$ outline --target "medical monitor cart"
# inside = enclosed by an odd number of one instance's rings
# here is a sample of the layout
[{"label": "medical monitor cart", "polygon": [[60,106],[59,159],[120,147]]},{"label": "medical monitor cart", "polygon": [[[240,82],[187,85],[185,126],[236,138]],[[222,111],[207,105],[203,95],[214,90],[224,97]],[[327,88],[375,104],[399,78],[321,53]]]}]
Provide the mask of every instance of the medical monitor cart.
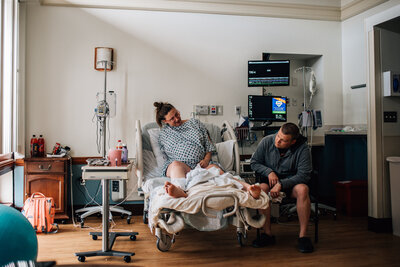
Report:
[{"label": "medical monitor cart", "polygon": [[102,250],[97,251],[83,252],[75,253],[75,254],[80,262],[85,262],[85,257],[96,256],[119,256],[124,257],[124,262],[130,262],[131,258],[136,253],[132,252],[124,252],[112,250],[112,247],[115,241],[118,236],[129,236],[132,241],[136,241],[137,232],[109,232],[109,188],[110,180],[128,179],[132,169],[132,162],[119,166],[86,166],[82,167],[83,171],[82,176],[82,180],[101,180],[102,188],[102,221],[103,227],[102,232],[89,232],[93,240],[97,240],[98,236],[102,236]]}]

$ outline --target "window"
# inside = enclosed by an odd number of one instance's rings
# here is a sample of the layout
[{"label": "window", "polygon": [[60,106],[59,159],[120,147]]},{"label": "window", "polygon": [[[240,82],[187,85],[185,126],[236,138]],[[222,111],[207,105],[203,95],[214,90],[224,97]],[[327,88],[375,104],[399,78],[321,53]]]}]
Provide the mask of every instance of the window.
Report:
[{"label": "window", "polygon": [[0,6],[0,27],[1,31],[0,36],[0,85],[1,90],[0,99],[1,103],[0,118],[0,153],[8,153],[16,151],[17,140],[16,136],[17,132],[17,84],[18,34],[18,0],[2,0]]}]

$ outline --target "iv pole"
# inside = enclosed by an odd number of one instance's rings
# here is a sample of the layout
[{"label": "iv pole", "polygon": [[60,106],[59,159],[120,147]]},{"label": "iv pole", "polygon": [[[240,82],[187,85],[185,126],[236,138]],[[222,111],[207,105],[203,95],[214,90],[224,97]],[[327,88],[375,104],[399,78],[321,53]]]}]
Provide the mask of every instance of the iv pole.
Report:
[{"label": "iv pole", "polygon": [[[109,113],[107,102],[107,93],[106,89],[107,83],[107,60],[105,60],[104,63],[104,99],[105,109],[105,114],[103,123],[102,127],[103,135],[103,158],[106,158],[106,129],[107,117]],[[110,63],[111,65],[111,62]]]},{"label": "iv pole", "polygon": [[303,111],[306,111],[306,80],[305,73],[307,72],[311,72],[312,70],[312,68],[310,67],[303,66],[301,67],[296,69],[295,72],[296,73],[300,71],[302,71],[303,81],[303,99],[304,97]]},{"label": "iv pole", "polygon": [[107,101],[107,65],[108,63],[112,64],[112,61],[104,60],[100,60],[102,61],[98,61],[98,63],[103,63],[104,67],[104,94],[103,99],[100,104],[102,108],[102,110],[99,109],[99,105],[98,104],[97,112],[97,116],[99,117],[101,129],[100,130],[102,134],[103,138],[102,151],[102,155],[105,160],[106,158],[106,134],[107,118],[109,115],[109,107]]},{"label": "iv pole", "polygon": [[[296,69],[295,72],[296,73],[300,71],[302,71],[303,81],[303,112],[302,114],[304,114],[307,112],[306,105],[307,107],[306,98],[306,80],[305,73],[307,72],[311,72],[313,68],[309,67],[303,66],[301,67]],[[301,131],[304,131],[305,129],[305,135],[307,138],[308,133],[307,132],[307,126],[305,126],[303,125]],[[304,123],[304,119],[303,115],[302,116],[302,124],[305,124]],[[304,135],[304,132],[303,133]]]}]

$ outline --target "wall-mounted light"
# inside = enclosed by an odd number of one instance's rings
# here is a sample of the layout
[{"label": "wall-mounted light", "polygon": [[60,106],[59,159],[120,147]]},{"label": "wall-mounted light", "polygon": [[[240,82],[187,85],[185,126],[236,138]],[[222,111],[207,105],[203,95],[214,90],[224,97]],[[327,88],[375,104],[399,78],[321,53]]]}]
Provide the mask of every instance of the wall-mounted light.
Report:
[{"label": "wall-mounted light", "polygon": [[96,47],[95,50],[94,64],[94,68],[99,71],[104,71],[104,67],[106,61],[107,63],[107,71],[109,71],[113,69],[113,50],[112,48],[104,47]]}]

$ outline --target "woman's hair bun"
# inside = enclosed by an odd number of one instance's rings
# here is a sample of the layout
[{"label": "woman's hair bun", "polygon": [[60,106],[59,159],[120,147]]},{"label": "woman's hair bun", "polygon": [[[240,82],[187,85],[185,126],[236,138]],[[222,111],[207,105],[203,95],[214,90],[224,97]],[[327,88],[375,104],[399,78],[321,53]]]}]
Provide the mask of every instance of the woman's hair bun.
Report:
[{"label": "woman's hair bun", "polygon": [[158,108],[156,109],[162,109],[160,108],[164,105],[163,104],[162,102],[155,102],[153,103],[154,107]]}]

